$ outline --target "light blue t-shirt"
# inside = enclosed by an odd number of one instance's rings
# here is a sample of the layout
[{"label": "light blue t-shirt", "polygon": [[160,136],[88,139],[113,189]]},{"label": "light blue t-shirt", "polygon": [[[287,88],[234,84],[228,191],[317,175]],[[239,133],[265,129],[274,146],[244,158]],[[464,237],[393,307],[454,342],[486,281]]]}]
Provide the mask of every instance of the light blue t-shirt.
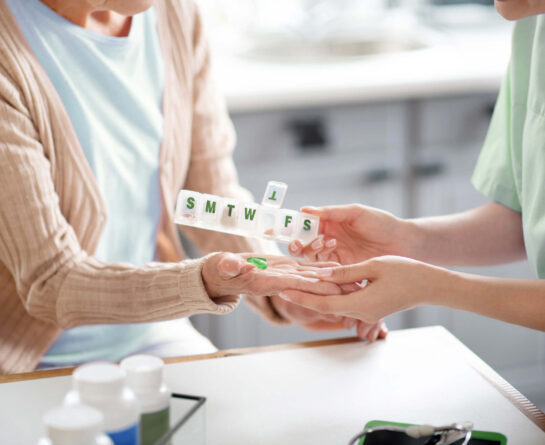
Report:
[{"label": "light blue t-shirt", "polygon": [[[97,258],[106,262],[128,262],[138,265],[154,260],[156,232],[160,214],[160,195],[158,177],[159,149],[163,136],[162,98],[164,83],[164,69],[158,37],[156,15],[153,8],[133,17],[129,37],[112,37],[100,34],[75,25],[54,12],[38,0],[7,0],[8,4],[31,48],[55,87],[67,111],[96,179],[106,207],[108,217],[95,254]],[[60,366],[97,359],[118,360],[146,345],[151,324],[136,324],[83,326],[64,331],[42,360],[42,365]]]}]

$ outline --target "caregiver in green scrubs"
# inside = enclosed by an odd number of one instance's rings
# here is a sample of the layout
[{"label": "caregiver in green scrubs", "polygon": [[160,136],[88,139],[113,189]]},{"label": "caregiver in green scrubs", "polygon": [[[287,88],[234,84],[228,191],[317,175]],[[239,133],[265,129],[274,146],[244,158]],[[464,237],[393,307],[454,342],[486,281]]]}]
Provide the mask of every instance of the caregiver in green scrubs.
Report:
[{"label": "caregiver in green scrubs", "polygon": [[[333,259],[346,266],[321,271],[324,280],[340,283],[368,282],[348,295],[323,297],[296,291],[286,291],[281,295],[287,300],[322,312],[354,317],[367,322],[375,321],[390,314],[426,304],[441,305],[473,312],[536,329],[545,330],[545,212],[545,15],[545,0],[496,0],[495,5],[500,14],[510,20],[518,20],[514,29],[511,61],[499,95],[488,133],[472,179],[474,186],[491,200],[490,204],[459,214],[410,220],[400,219],[379,210],[358,205],[340,206],[305,210],[321,216],[324,239],[318,239],[305,248],[294,242],[290,247],[292,254],[320,260]],[[524,259],[529,261],[538,279],[530,280],[485,277],[451,271],[439,266],[477,266],[511,262]],[[374,336],[374,327],[361,326],[359,334]]]}]

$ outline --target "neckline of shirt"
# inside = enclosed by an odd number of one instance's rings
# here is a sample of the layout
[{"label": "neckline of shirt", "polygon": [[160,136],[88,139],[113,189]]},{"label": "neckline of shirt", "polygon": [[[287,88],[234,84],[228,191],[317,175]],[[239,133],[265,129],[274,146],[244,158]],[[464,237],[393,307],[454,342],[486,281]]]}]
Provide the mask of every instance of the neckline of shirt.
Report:
[{"label": "neckline of shirt", "polygon": [[[142,34],[143,22],[145,12],[133,15],[132,17],[129,35],[125,37],[118,37],[105,35],[82,27],[71,22],[54,11],[39,0],[28,0],[28,3],[34,8],[45,18],[53,23],[60,28],[80,36],[85,39],[94,41],[100,44],[112,47],[124,47],[131,46],[140,40]],[[20,5],[24,8],[23,4]]]}]

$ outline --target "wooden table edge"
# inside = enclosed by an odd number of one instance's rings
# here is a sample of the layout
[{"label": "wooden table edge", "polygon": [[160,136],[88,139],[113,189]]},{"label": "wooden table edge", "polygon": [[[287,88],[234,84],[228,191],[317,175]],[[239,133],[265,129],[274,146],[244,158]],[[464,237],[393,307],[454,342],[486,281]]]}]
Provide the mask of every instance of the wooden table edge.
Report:
[{"label": "wooden table edge", "polygon": [[[545,432],[545,414],[534,404],[522,394],[446,329],[442,327],[429,327],[443,332],[445,339],[450,342],[451,347],[459,352],[467,364],[477,372],[490,384],[494,387],[539,428]],[[164,359],[166,364],[180,363],[252,354],[329,346],[347,344],[361,341],[355,337],[333,339],[299,343],[221,350],[214,353],[171,358]],[[63,369],[45,370],[16,374],[0,375],[0,384],[71,375],[75,368],[61,368]]]},{"label": "wooden table edge", "polygon": [[[166,364],[189,362],[193,361],[215,359],[235,356],[287,350],[311,348],[318,347],[352,343],[360,341],[357,337],[351,337],[347,338],[343,338],[308,342],[244,348],[220,350],[214,353],[177,357],[163,359]],[[68,368],[60,368],[56,369],[35,371],[24,373],[10,374],[0,375],[0,384],[17,382],[71,375],[75,368],[70,367]]]}]

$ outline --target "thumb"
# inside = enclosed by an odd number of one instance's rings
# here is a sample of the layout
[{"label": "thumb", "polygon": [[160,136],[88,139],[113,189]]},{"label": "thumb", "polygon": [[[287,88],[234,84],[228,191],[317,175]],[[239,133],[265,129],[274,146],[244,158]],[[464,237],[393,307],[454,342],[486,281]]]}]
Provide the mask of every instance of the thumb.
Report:
[{"label": "thumb", "polygon": [[[223,279],[230,279],[235,277],[248,270],[249,269],[245,267],[247,263],[240,256],[230,253],[224,253],[219,261],[217,265],[218,275]],[[253,265],[248,264],[249,267]]]},{"label": "thumb", "polygon": [[377,278],[377,266],[373,260],[369,260],[361,263],[329,269],[331,270],[330,276],[321,276],[322,280],[334,282],[339,284],[360,282],[364,280],[372,280]]},{"label": "thumb", "polygon": [[300,208],[302,212],[315,215],[326,221],[330,221],[339,223],[352,221],[361,215],[365,210],[363,207],[356,204],[351,204],[349,205],[341,205],[317,207],[308,206]]}]

